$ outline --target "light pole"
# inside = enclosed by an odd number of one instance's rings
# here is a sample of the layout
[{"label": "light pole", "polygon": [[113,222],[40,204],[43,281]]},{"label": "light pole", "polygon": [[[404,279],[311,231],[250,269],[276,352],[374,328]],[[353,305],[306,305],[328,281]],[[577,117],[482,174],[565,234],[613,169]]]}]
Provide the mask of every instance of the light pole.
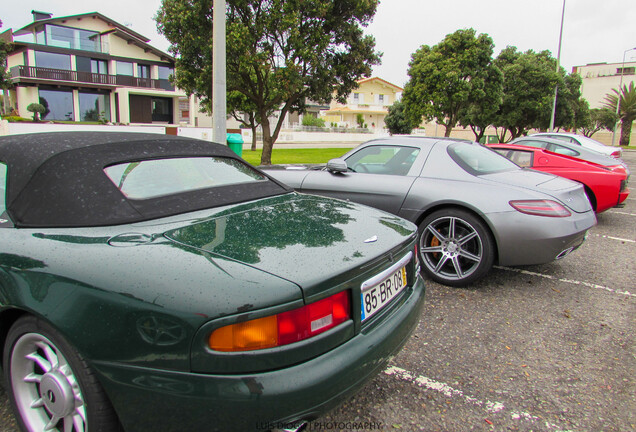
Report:
[{"label": "light pole", "polygon": [[[560,59],[562,39],[564,19],[565,7],[565,0],[563,0],[562,16],[560,30],[557,58],[556,69],[556,73],[559,74],[560,64]],[[557,101],[558,85],[555,88],[552,112],[549,130],[550,132],[554,132],[554,127]]]},{"label": "light pole", "polygon": [[[615,113],[618,118],[619,112],[620,104],[623,78],[625,66],[625,61],[626,53],[633,50],[636,50],[636,47],[625,50],[623,55],[620,79],[617,97],[616,111]],[[613,131],[612,136],[612,146],[616,145],[615,144],[615,139],[617,127],[618,127],[619,119],[617,118]]]},{"label": "light pole", "polygon": [[227,109],[226,102],[226,0],[213,0],[213,52],[212,93],[212,107],[213,125],[212,141],[222,144],[225,144],[227,140],[226,133],[226,113]]}]

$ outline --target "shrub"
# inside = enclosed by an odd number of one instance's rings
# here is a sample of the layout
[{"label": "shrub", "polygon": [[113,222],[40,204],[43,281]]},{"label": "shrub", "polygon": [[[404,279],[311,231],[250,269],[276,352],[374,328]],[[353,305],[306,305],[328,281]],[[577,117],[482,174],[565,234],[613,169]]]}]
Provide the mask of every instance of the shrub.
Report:
[{"label": "shrub", "polygon": [[39,103],[32,103],[27,106],[27,111],[32,112],[33,114],[33,121],[36,122],[40,121],[39,115],[45,113],[47,109],[45,106]]},{"label": "shrub", "polygon": [[302,125],[304,126],[323,127],[325,126],[325,122],[322,118],[314,117],[310,115],[306,115],[308,116],[303,116]]}]

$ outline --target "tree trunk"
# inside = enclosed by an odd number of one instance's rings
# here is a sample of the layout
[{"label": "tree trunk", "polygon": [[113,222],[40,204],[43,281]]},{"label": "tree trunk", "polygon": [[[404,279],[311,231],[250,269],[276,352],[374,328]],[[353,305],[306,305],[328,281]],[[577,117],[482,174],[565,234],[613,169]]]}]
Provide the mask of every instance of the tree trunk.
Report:
[{"label": "tree trunk", "polygon": [[252,131],[252,139],[251,150],[254,151],[256,150],[257,139],[256,134],[257,129],[256,125],[251,127]]},{"label": "tree trunk", "polygon": [[621,121],[621,133],[619,145],[622,146],[629,146],[630,144],[631,133],[632,127],[632,121],[623,119]]},{"label": "tree trunk", "polygon": [[273,147],[273,140],[271,134],[269,119],[265,117],[261,120],[261,125],[263,132],[263,149],[261,157],[261,165],[271,165],[271,159]]},{"label": "tree trunk", "polygon": [[445,125],[445,137],[450,137],[452,130],[454,125],[451,125],[450,123]]}]

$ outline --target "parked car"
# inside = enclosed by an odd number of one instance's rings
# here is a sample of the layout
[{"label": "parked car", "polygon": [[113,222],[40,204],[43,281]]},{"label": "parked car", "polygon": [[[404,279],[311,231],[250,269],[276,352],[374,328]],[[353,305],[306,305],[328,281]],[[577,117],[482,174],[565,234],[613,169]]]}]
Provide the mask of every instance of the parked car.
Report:
[{"label": "parked car", "polygon": [[520,166],[561,176],[578,182],[584,185],[586,193],[594,210],[598,213],[623,204],[630,192],[627,186],[629,177],[623,166],[619,164],[609,167],[580,159],[570,156],[554,153],[542,148],[535,148],[510,144],[489,144],[488,146]]},{"label": "parked car", "polygon": [[334,197],[361,203],[396,214],[418,224],[420,234],[419,251],[423,269],[431,279],[452,286],[468,285],[486,274],[494,263],[508,266],[546,263],[565,256],[582,244],[586,231],[596,223],[595,215],[581,185],[553,175],[522,169],[504,157],[476,143],[447,139],[406,136],[383,138],[365,143],[320,169],[265,169],[267,173],[302,192]]},{"label": "parked car", "polygon": [[531,135],[531,137],[545,137],[567,142],[586,148],[611,157],[618,158],[622,158],[622,149],[619,147],[607,146],[591,138],[573,133],[557,132],[545,132]]},{"label": "parked car", "polygon": [[0,136],[0,336],[4,379],[21,429],[31,431],[237,431],[291,429],[337,405],[375,375],[402,346],[419,320],[424,288],[416,257],[417,232],[414,224],[388,213],[341,201],[298,194],[249,165],[223,145],[165,135],[82,132]]},{"label": "parked car", "polygon": [[605,155],[593,150],[580,146],[576,144],[557,139],[534,135],[526,137],[520,137],[513,140],[508,144],[513,144],[531,147],[543,148],[551,152],[563,155],[570,156],[610,168],[618,165],[622,166],[626,173],[630,175],[630,170],[621,158],[616,158]]}]

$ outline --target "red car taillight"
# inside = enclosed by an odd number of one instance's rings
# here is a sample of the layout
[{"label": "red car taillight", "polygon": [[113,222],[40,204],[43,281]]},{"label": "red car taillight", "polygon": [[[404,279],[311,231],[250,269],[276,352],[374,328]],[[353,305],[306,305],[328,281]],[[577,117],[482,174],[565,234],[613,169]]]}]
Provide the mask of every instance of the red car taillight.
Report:
[{"label": "red car taillight", "polygon": [[611,153],[611,157],[618,158],[620,158],[622,154],[622,152],[621,150],[617,150]]},{"label": "red car taillight", "polygon": [[212,332],[208,340],[208,346],[213,350],[227,352],[248,351],[269,348],[294,343],[320,334],[346,321],[351,318],[350,297],[349,291],[344,291],[294,310],[283,312],[279,314],[222,327]]},{"label": "red car taillight", "polygon": [[509,204],[518,211],[526,214],[549,217],[567,217],[572,214],[563,206],[555,201],[549,200],[518,200],[516,201],[510,201]]}]

